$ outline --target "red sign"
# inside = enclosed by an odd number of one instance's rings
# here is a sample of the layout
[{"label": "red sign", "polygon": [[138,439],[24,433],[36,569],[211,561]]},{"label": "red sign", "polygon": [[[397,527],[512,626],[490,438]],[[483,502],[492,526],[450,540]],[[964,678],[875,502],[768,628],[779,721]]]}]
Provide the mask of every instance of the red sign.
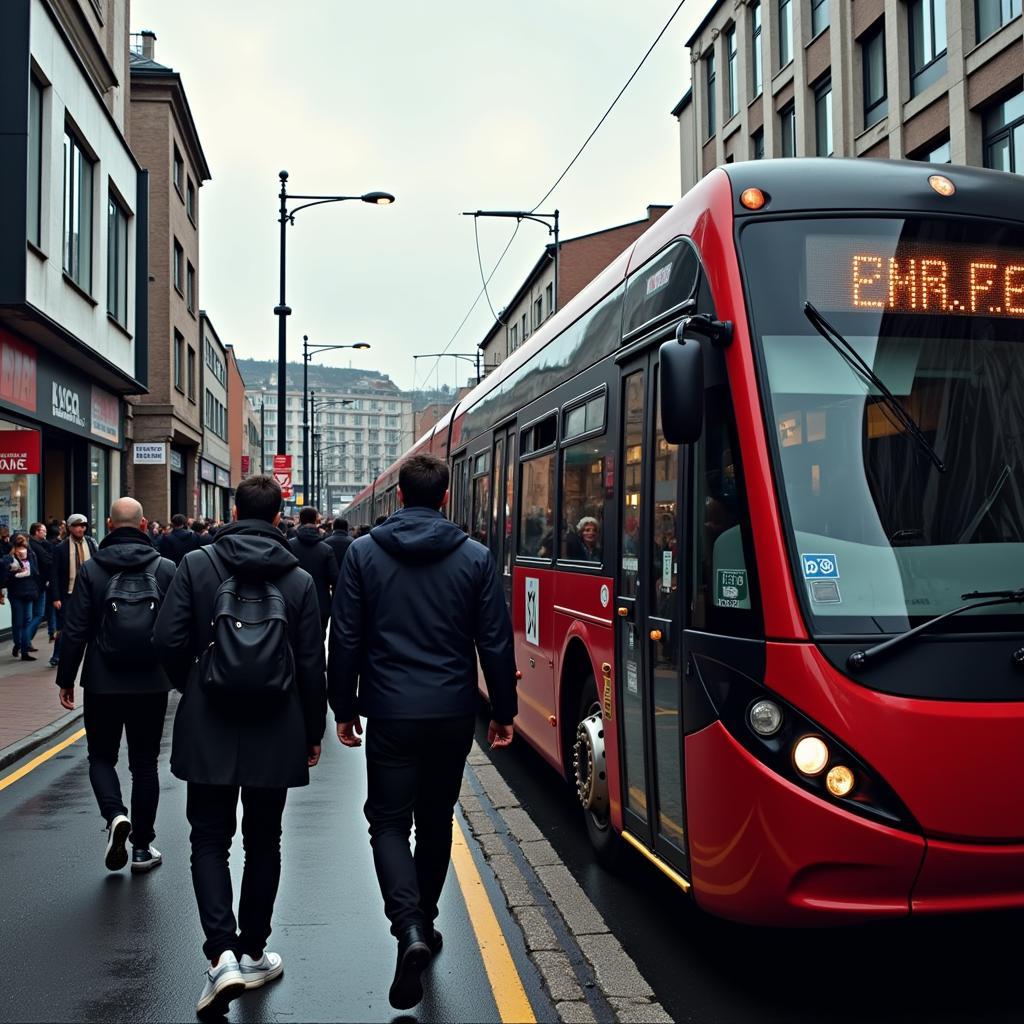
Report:
[{"label": "red sign", "polygon": [[241,473],[245,476],[250,475],[251,457],[247,455],[241,455]]},{"label": "red sign", "polygon": [[40,433],[32,430],[0,430],[0,474],[39,474],[41,467],[40,442]]},{"label": "red sign", "polygon": [[0,330],[0,399],[29,411],[36,411],[36,358],[34,350],[7,332]]},{"label": "red sign", "polygon": [[292,496],[292,455],[275,454],[273,461],[273,474],[274,478],[282,488],[282,498],[289,500]]}]

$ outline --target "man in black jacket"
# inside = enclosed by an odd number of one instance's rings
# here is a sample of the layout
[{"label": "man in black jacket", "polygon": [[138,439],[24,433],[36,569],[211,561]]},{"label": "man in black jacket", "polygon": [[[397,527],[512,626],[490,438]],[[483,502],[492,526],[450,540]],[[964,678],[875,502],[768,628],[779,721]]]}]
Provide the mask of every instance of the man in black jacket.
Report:
[{"label": "man in black jacket", "polygon": [[33,611],[31,633],[33,637],[39,625],[48,615],[51,602],[50,593],[50,586],[53,566],[54,548],[47,539],[46,525],[38,521],[30,525],[28,538],[31,550],[36,557],[40,577],[41,591]]},{"label": "man in black jacket", "polygon": [[186,554],[200,547],[199,538],[193,530],[188,529],[188,520],[183,514],[176,514],[171,519],[172,530],[162,538],[159,545],[161,554],[175,563],[176,566],[180,565]]},{"label": "man in black jacket", "polygon": [[96,552],[97,548],[95,541],[87,535],[88,519],[84,514],[76,513],[67,518],[68,537],[55,547],[49,598],[57,612],[57,638],[50,662],[50,666],[57,666],[61,654],[61,633],[69,601],[74,591],[78,575],[81,569]]},{"label": "man in black jacket", "polygon": [[[150,658],[128,663],[106,655],[97,641],[105,617],[107,585],[115,574],[150,574],[159,592],[166,593],[175,574],[173,563],[161,557],[147,535],[142,505],[130,497],[121,497],[110,506],[109,531],[93,557],[79,569],[73,599],[65,612],[60,663],[56,677],[61,705],[73,709],[75,679],[84,657],[81,685],[84,693],[84,720],[87,741],[90,781],[108,830],[105,864],[109,870],[119,870],[129,861],[125,844],[130,835],[132,845],[131,872],[147,872],[161,863],[161,853],[152,845],[159,793],[157,764],[171,682],[154,652]],[[126,735],[132,784],[130,821],[123,800],[116,769],[123,731]]]},{"label": "man in black jacket", "polygon": [[318,527],[319,514],[316,508],[307,505],[300,510],[300,524],[295,536],[289,540],[289,546],[301,565],[311,576],[316,587],[320,613],[321,635],[325,632],[331,613],[331,603],[333,590],[338,578],[338,563],[333,549],[321,539]]},{"label": "man in black jacket", "polygon": [[348,533],[349,525],[346,519],[339,517],[334,519],[332,533],[323,541],[334,551],[339,570],[343,564],[345,555],[354,538]]},{"label": "man in black jacket", "polygon": [[[191,826],[192,876],[205,941],[203,949],[211,964],[197,1009],[201,1015],[223,1013],[229,1002],[245,990],[279,977],[284,969],[279,955],[265,951],[281,869],[281,822],[288,788],[309,784],[309,768],[318,764],[326,717],[325,658],[315,587],[278,530],[282,490],[270,475],[245,479],[235,491],[234,523],[217,531],[215,543],[186,555],[162,606],[154,632],[154,644],[165,656],[198,658],[214,641],[213,608],[221,584],[272,584],[284,599],[289,643],[294,657],[294,672],[288,688],[270,705],[205,691],[196,664],[187,680],[176,680],[184,690],[175,717],[171,757],[171,772],[187,782],[187,815]],[[243,809],[241,826],[245,856],[237,930],[228,855],[235,829],[239,791]]]},{"label": "man in black jacket", "polygon": [[[338,739],[349,748],[361,745],[359,713],[369,718],[367,741],[368,798],[365,805],[376,870],[392,932],[398,940],[398,960],[389,996],[392,1006],[406,1010],[422,998],[420,974],[443,941],[433,925],[450,859],[453,811],[474,732],[479,660],[493,708],[488,737],[493,748],[511,743],[517,699],[512,627],[496,568],[488,548],[470,539],[439,512],[447,500],[448,470],[444,462],[429,454],[407,458],[399,473],[399,495],[404,507],[352,545],[345,559],[333,606],[329,666],[329,700],[336,719]],[[415,820],[416,856],[410,852],[409,837]]]}]

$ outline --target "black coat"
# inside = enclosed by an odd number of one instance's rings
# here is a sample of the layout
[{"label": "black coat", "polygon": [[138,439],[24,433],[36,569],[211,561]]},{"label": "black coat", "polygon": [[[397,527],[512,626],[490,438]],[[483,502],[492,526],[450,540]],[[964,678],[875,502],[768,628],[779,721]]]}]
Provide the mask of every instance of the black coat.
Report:
[{"label": "black coat", "polygon": [[103,599],[110,577],[119,572],[148,569],[155,577],[160,589],[166,596],[175,574],[175,566],[168,559],[160,557],[152,541],[141,530],[126,527],[113,530],[102,542],[94,557],[85,564],[78,575],[73,600],[69,603],[61,636],[61,650],[56,682],[59,687],[72,688],[84,656],[81,687],[91,693],[109,694],[166,692],[172,688],[169,675],[154,649],[153,664],[146,666],[126,666],[110,663],[93,641],[99,630],[103,609]]},{"label": "black coat", "polygon": [[6,590],[8,598],[29,601],[35,601],[45,589],[45,581],[40,574],[40,569],[35,554],[29,549],[28,558],[31,573],[27,576],[21,577],[15,576],[21,567],[15,567],[13,553],[9,553],[0,557],[0,591]]},{"label": "black coat", "polygon": [[[70,575],[70,549],[71,541],[70,537],[57,544],[53,553],[53,564],[51,574],[49,601],[64,601],[68,595],[68,586]],[[97,548],[96,543],[91,536],[85,535],[84,540],[90,552],[90,558],[95,555]]]},{"label": "black coat", "polygon": [[295,667],[295,684],[269,715],[261,708],[211,699],[192,677],[173,680],[184,691],[175,716],[170,768],[177,777],[196,783],[280,788],[304,785],[309,781],[307,759],[310,747],[322,741],[326,718],[325,657],[315,588],[308,574],[302,570],[279,531],[264,521],[242,520],[218,530],[214,546],[187,554],[163,603],[154,632],[154,644],[167,658],[187,653],[193,662],[212,640],[212,608],[222,577],[208,552],[213,551],[237,577],[273,581],[286,602]]},{"label": "black coat", "polygon": [[346,531],[334,531],[322,541],[331,548],[334,552],[337,563],[340,571],[343,564],[345,555],[355,539]]},{"label": "black coat", "polygon": [[186,554],[199,548],[200,544],[199,538],[194,531],[184,528],[178,528],[163,536],[159,544],[160,553],[165,557],[173,561],[176,566],[180,565]]},{"label": "black coat", "polygon": [[321,540],[317,527],[312,525],[304,525],[298,529],[295,536],[289,540],[289,546],[301,565],[312,577],[316,587],[322,625],[326,623],[331,613],[332,593],[338,578],[338,562],[333,549]]},{"label": "black coat", "polygon": [[365,537],[355,540],[346,556],[334,602],[330,637],[329,700],[337,721],[351,721],[357,713],[378,718],[436,718],[474,715],[477,707],[477,655],[490,697],[493,717],[500,724],[511,724],[517,712],[516,675],[512,626],[495,564],[490,552],[437,512],[422,508],[403,508]]},{"label": "black coat", "polygon": [[39,570],[45,586],[49,586],[52,572],[56,545],[47,540],[39,540],[30,536],[29,541],[30,548],[35,555],[39,566]]}]

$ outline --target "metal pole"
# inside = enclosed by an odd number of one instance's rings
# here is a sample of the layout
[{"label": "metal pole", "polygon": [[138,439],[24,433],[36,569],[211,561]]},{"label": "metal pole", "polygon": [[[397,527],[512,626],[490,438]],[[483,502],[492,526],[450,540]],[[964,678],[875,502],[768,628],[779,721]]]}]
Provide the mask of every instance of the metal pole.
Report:
[{"label": "metal pole", "polygon": [[287,317],[291,312],[286,303],[286,228],[288,221],[286,185],[289,173],[283,169],[279,174],[281,184],[279,196],[280,200],[280,301],[275,311],[279,319],[278,384],[278,410],[277,454],[286,454],[286,412]]},{"label": "metal pole", "polygon": [[311,391],[309,399],[309,410],[310,430],[312,438],[313,448],[311,455],[312,459],[309,468],[309,483],[308,494],[304,489],[304,503],[312,503],[312,499],[313,489],[316,485],[316,442],[315,419],[316,412],[315,391]]},{"label": "metal pole", "polygon": [[554,245],[555,249],[554,258],[553,306],[554,311],[558,309],[559,258],[559,212],[556,208],[554,212]]},{"label": "metal pole", "polygon": [[265,402],[261,398],[260,413],[260,473],[265,474]]}]

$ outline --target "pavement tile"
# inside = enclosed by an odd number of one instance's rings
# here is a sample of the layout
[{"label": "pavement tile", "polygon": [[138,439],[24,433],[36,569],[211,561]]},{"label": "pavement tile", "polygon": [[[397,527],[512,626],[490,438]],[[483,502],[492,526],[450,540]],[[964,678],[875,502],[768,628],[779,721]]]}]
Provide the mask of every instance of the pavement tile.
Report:
[{"label": "pavement tile", "polygon": [[586,1002],[574,1001],[556,1002],[555,1009],[562,1024],[596,1024],[596,1020],[590,1007]]},{"label": "pavement tile", "polygon": [[492,857],[489,862],[505,894],[507,903],[511,907],[534,905],[536,900],[527,882],[515,861],[510,855]]},{"label": "pavement tile", "polygon": [[478,797],[471,795],[461,796],[459,802],[465,814],[479,814],[485,812]]},{"label": "pavement tile", "polygon": [[520,847],[529,862],[534,868],[553,865],[561,863],[561,859],[548,841],[544,839],[520,843]]},{"label": "pavement tile", "polygon": [[660,1003],[636,1000],[628,1000],[612,998],[608,1000],[615,1013],[619,1024],[673,1024],[673,1019],[664,1009]]},{"label": "pavement tile", "polygon": [[563,1001],[582,1001],[584,997],[567,955],[560,951],[539,951],[532,956],[555,1003]]},{"label": "pavement tile", "polygon": [[509,852],[505,839],[501,834],[496,833],[494,834],[484,834],[477,837],[480,845],[488,859],[499,856],[508,856]]},{"label": "pavement tile", "polygon": [[653,991],[640,973],[636,965],[613,935],[607,933],[602,935],[578,935],[578,942],[583,953],[594,969],[601,989],[609,998],[615,997],[630,999],[644,998],[651,999],[654,995]]},{"label": "pavement tile", "polygon": [[581,936],[608,933],[608,928],[602,917],[576,881],[567,867],[562,864],[536,867],[536,872],[571,931],[582,942]]},{"label": "pavement tile", "polygon": [[523,932],[526,946],[532,952],[542,950],[559,950],[561,947],[541,908],[534,906],[519,906],[512,909],[513,916]]},{"label": "pavement tile", "polygon": [[526,811],[520,807],[504,809],[502,815],[510,831],[520,843],[541,840],[543,836]]},{"label": "pavement tile", "polygon": [[484,812],[466,814],[467,821],[474,836],[480,836],[488,834],[494,834],[496,829],[489,816]]},{"label": "pavement tile", "polygon": [[510,788],[501,776],[497,768],[492,765],[480,766],[475,769],[477,777],[494,807],[500,809],[519,807],[519,802]]}]

